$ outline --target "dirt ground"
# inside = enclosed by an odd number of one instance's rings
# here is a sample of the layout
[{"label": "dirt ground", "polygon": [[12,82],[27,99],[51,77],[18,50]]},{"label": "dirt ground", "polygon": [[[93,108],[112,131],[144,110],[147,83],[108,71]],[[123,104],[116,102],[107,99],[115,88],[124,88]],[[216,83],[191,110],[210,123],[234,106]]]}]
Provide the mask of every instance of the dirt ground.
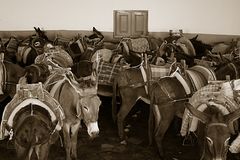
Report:
[{"label": "dirt ground", "polygon": [[[148,146],[147,124],[148,118],[148,106],[142,102],[138,102],[131,112],[127,118],[128,138],[128,145],[123,145],[119,143],[119,139],[117,135],[117,129],[116,124],[114,124],[111,118],[111,99],[101,97],[102,101],[102,106],[100,107],[99,120],[100,136],[93,140],[89,140],[88,136],[86,132],[85,128],[81,129],[78,139],[78,159],[81,160],[159,160],[156,148],[153,146]],[[200,159],[197,146],[182,146],[183,138],[179,136],[178,132],[172,124],[165,137],[164,145],[166,152],[167,159],[172,160],[198,160]],[[16,155],[12,143],[7,141],[8,140],[0,141],[0,160],[16,160]],[[59,140],[51,148],[49,158],[51,160],[65,160],[65,152]],[[236,156],[230,155],[229,156],[228,160],[237,160]]]}]

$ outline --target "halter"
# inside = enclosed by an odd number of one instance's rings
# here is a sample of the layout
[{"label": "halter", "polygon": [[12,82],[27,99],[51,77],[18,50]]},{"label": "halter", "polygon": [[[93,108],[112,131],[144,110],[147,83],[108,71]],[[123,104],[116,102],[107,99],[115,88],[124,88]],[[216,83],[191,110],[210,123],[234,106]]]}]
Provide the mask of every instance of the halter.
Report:
[{"label": "halter", "polygon": [[[228,125],[224,123],[218,122],[212,122],[214,123],[209,123],[205,129],[205,132],[207,132],[207,129],[211,127],[217,126],[224,127],[228,128]],[[205,146],[204,144],[203,149],[204,147],[203,152],[201,156],[200,160],[204,160],[205,154],[206,156],[206,150],[205,152],[206,144]]]},{"label": "halter", "polygon": [[[82,119],[83,119],[86,124],[93,122],[95,121],[91,119],[86,119],[85,114],[82,113],[84,113],[83,110],[82,100],[85,98],[89,98],[97,96],[97,94],[90,94],[92,95],[82,96],[79,95],[79,103],[77,104],[77,108],[81,109],[80,110],[80,113],[76,115],[77,118]],[[93,116],[89,117],[92,118],[93,118]]]}]

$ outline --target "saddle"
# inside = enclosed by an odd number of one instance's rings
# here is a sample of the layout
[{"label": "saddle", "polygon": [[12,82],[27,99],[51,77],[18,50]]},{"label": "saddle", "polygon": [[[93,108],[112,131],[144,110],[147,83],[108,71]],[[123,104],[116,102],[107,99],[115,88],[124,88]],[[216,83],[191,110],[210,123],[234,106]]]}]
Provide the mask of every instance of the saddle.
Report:
[{"label": "saddle", "polygon": [[[235,90],[239,90],[239,86],[238,81],[240,80],[236,80],[236,82],[232,81],[228,82],[222,81],[217,81],[213,83],[209,83],[207,86],[203,87],[196,92],[189,100],[189,102],[192,106],[197,108],[199,111],[203,111],[207,108],[207,104],[216,106],[220,110],[221,110],[223,114],[228,114],[237,110],[239,105],[235,99],[238,97],[234,97],[234,92]],[[197,127],[198,121],[195,117],[192,118],[189,116],[190,114],[189,110],[185,109],[185,111],[183,117],[182,125],[181,130],[181,135],[184,136],[186,135],[188,131],[192,132],[196,131]],[[231,128],[232,132],[234,132],[234,127],[232,123]],[[235,88],[231,86],[231,83],[236,84]]]},{"label": "saddle", "polygon": [[150,46],[148,41],[147,38],[133,38],[135,39],[130,38],[128,39],[123,39],[121,43],[123,44],[125,51],[125,52],[129,54],[131,52],[141,53],[145,53],[150,51]]},{"label": "saddle", "polygon": [[[49,90],[51,95],[54,96],[59,87],[66,81],[71,85],[76,92],[77,93],[82,97],[90,95],[96,95],[97,93],[97,89],[94,85],[94,87],[81,87],[81,89],[77,80],[76,80],[74,75],[70,70],[69,68],[61,68],[57,69],[54,69],[51,74],[45,82],[44,85],[44,89],[45,87],[48,91]],[[54,85],[51,85],[52,84]]]},{"label": "saddle", "polygon": [[196,53],[193,45],[190,40],[183,36],[184,37],[179,38],[176,42],[176,45],[180,47],[184,52],[186,54],[193,57],[196,56]]},{"label": "saddle", "polygon": [[13,129],[13,122],[14,118],[16,115],[16,113],[30,104],[37,105],[41,107],[47,111],[51,117],[51,121],[53,122],[57,121],[58,122],[56,126],[55,125],[55,130],[60,130],[63,124],[63,120],[65,119],[65,116],[62,108],[58,102],[53,98],[51,96],[46,90],[42,88],[42,83],[37,83],[39,84],[17,84],[17,90],[15,95],[13,98],[6,106],[3,113],[0,129],[0,139],[4,139],[6,136],[10,135]]},{"label": "saddle", "polygon": [[46,48],[45,52],[42,54],[36,57],[35,62],[37,64],[42,63],[46,63],[48,65],[52,65],[51,61],[52,62],[59,65],[59,66],[64,67],[69,67],[73,66],[73,61],[70,55],[64,50],[59,46],[55,46],[52,48]]}]

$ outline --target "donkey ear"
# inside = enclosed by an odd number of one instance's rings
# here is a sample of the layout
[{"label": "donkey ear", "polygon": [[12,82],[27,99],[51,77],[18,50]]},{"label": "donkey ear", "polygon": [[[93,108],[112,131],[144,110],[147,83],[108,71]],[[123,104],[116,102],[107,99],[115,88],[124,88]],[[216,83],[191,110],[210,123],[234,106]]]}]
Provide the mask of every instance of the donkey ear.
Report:
[{"label": "donkey ear", "polygon": [[240,119],[240,108],[231,113],[224,116],[225,121],[227,124],[232,122],[238,119],[239,117]]},{"label": "donkey ear", "polygon": [[191,113],[191,114],[200,120],[201,122],[206,123],[209,121],[209,116],[205,113],[200,111],[195,108],[189,103],[188,102],[186,103],[185,104],[187,108]]},{"label": "donkey ear", "polygon": [[197,34],[193,39],[193,40],[197,40],[198,36]]}]

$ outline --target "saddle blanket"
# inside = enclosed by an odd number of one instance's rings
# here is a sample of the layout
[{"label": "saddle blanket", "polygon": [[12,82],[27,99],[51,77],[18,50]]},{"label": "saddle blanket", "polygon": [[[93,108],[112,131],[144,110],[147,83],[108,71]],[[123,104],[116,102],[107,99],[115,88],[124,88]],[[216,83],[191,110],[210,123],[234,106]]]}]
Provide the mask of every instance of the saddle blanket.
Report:
[{"label": "saddle blanket", "polygon": [[[211,83],[204,87],[203,87],[196,92],[195,93],[189,100],[189,102],[192,106],[197,108],[199,111],[203,111],[207,108],[207,104],[211,104],[211,103],[217,107],[221,110],[223,114],[228,114],[236,110],[239,105],[237,103],[236,98],[238,98],[234,96],[234,91],[240,89],[239,80],[234,80],[236,81],[224,82],[224,81],[216,83]],[[196,117],[191,117],[190,111],[187,109],[185,109],[182,122],[181,130],[180,132],[182,136],[186,136],[187,132],[189,131],[193,132],[196,131],[197,127],[198,121]],[[230,85],[235,84],[234,87]],[[221,104],[225,104],[224,106]]]},{"label": "saddle blanket", "polygon": [[159,66],[155,65],[150,65],[151,71],[151,78],[154,80],[158,80],[158,79],[163,77],[165,76],[169,76],[170,70],[170,65]]},{"label": "saddle blanket", "polygon": [[103,61],[100,61],[99,67],[98,70],[98,84],[107,85],[112,85],[115,77],[119,72],[121,69],[122,68],[120,64],[114,63],[115,64],[106,62]]},{"label": "saddle blanket", "polygon": [[130,42],[132,43],[128,44],[131,46],[129,47],[130,49],[131,50],[135,52],[141,53],[145,52],[150,51],[150,49],[148,41],[146,38],[137,38],[135,39],[131,39]]},{"label": "saddle blanket", "polygon": [[58,123],[55,128],[56,130],[60,130],[63,124],[63,120],[65,119],[65,115],[62,108],[58,102],[53,98],[52,97],[49,92],[42,88],[42,83],[37,83],[39,84],[18,84],[17,87],[17,91],[15,95],[11,101],[6,105],[3,113],[2,118],[0,129],[0,140],[3,139],[10,134],[10,130],[7,129],[13,129],[13,121],[18,111],[31,104],[37,105],[44,108],[49,114],[52,121],[58,121]]}]

